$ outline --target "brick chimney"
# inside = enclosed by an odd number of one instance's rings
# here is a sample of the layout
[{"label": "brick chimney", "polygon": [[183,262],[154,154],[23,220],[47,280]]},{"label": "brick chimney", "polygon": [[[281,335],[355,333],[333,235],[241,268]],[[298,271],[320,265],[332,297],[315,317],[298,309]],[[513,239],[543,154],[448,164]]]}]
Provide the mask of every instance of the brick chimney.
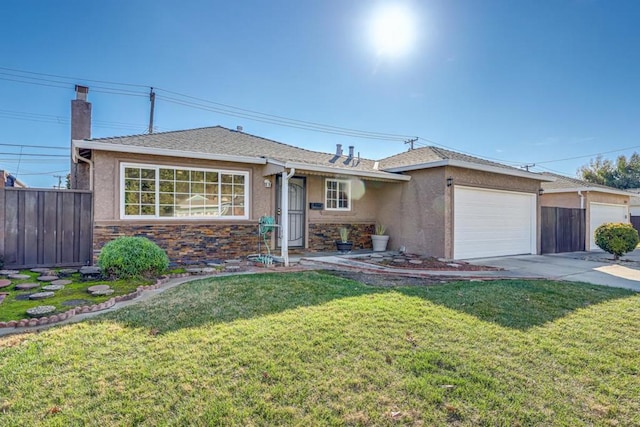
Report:
[{"label": "brick chimney", "polygon": [[[91,139],[91,115],[92,105],[87,100],[89,89],[87,86],[75,85],[76,99],[71,101],[71,140]],[[89,174],[89,166],[86,162],[79,161],[74,163],[72,159],[70,171],[70,183],[72,189],[89,189],[90,185]],[[80,152],[80,155],[84,157],[87,153]]]}]

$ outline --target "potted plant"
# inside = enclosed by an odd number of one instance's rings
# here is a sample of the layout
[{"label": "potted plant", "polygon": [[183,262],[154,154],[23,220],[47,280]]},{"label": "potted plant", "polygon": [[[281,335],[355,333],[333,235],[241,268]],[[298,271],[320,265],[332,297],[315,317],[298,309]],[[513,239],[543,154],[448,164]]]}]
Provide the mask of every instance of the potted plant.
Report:
[{"label": "potted plant", "polygon": [[341,227],[339,230],[340,240],[336,240],[336,244],[337,250],[341,253],[349,253],[352,249],[354,243],[348,240],[349,236],[349,230],[345,227]]},{"label": "potted plant", "polygon": [[387,243],[388,245],[389,236],[385,234],[386,230],[386,226],[382,224],[376,224],[375,229],[375,234],[371,236],[372,240],[373,250],[375,252],[379,252],[386,251]]}]

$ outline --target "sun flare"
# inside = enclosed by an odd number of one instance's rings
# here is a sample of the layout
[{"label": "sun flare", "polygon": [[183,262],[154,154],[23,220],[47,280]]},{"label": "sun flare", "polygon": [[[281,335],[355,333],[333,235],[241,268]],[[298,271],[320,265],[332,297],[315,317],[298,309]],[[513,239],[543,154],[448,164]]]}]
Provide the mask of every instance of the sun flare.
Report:
[{"label": "sun flare", "polygon": [[374,14],[371,24],[371,34],[374,45],[379,55],[394,56],[400,56],[410,50],[415,40],[415,24],[413,15],[409,9],[400,5],[388,5],[378,9]]}]

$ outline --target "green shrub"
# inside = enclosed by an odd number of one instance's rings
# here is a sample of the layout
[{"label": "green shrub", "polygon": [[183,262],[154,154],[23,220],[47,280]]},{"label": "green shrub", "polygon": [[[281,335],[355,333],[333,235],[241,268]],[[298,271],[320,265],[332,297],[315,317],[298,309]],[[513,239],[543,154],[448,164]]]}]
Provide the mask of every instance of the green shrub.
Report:
[{"label": "green shrub", "polygon": [[637,231],[631,224],[621,223],[606,223],[598,227],[595,231],[595,241],[596,245],[605,251],[614,255],[615,260],[626,253],[634,250],[639,242],[639,236]]},{"label": "green shrub", "polygon": [[102,249],[98,261],[98,263],[104,274],[110,277],[124,278],[143,277],[152,277],[157,276],[165,272],[169,265],[169,261],[165,251],[161,249],[158,245],[146,238],[142,237],[120,237],[106,244]]}]

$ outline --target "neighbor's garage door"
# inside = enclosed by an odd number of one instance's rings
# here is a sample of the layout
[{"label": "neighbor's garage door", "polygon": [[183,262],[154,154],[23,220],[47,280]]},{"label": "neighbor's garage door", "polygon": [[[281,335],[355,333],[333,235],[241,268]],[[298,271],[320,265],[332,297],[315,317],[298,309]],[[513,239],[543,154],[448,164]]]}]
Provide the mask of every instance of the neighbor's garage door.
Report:
[{"label": "neighbor's garage door", "polygon": [[628,223],[628,208],[626,205],[606,204],[592,202],[590,205],[590,233],[591,239],[590,246],[590,250],[598,249],[598,247],[595,243],[595,239],[594,235],[596,228],[602,224],[611,222],[620,223]]},{"label": "neighbor's garage door", "polygon": [[454,259],[461,259],[536,253],[536,198],[535,194],[481,189],[454,186]]}]

